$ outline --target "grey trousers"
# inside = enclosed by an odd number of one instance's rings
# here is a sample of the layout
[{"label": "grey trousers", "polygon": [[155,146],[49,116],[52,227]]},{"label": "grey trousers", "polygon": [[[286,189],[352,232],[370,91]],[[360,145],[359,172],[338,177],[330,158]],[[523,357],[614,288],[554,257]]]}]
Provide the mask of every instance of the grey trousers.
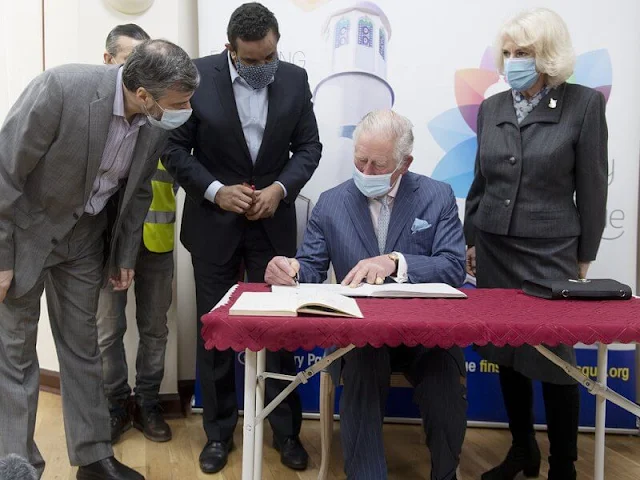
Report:
[{"label": "grey trousers", "polygon": [[69,458],[72,465],[86,465],[113,455],[110,440],[110,419],[102,383],[102,370],[97,338],[95,314],[103,268],[103,233],[106,226],[106,217],[101,214],[96,217],[82,216],[76,225],[49,256],[35,285],[29,292],[18,298],[8,296],[0,306],[0,457],[13,453],[28,459],[41,475],[44,469],[44,461],[34,441],[39,382],[39,366],[36,348],[37,331],[40,314],[40,302],[44,287],[45,277],[48,276],[48,308],[51,328],[58,355],[65,431]]},{"label": "grey trousers", "polygon": [[[167,321],[167,313],[172,301],[172,285],[174,265],[173,252],[163,253],[150,252],[145,246],[141,245],[135,267],[134,285],[136,302],[136,316],[139,338],[136,361],[136,383],[134,391],[137,403],[144,406],[156,405],[159,400],[159,390],[164,374],[165,354],[168,334]],[[99,346],[102,356],[104,385],[110,409],[118,408],[118,403],[128,399],[132,391],[128,381],[128,370],[123,339],[127,329],[127,321],[125,311],[127,303],[127,291],[114,292],[109,287],[100,291],[97,316]]]},{"label": "grey trousers", "polygon": [[428,349],[421,347],[374,348],[368,346],[351,351],[345,356],[342,376],[344,385],[340,406],[341,423],[340,430],[345,463],[345,472],[349,480],[387,480],[387,469],[384,452],[382,429],[386,400],[388,395],[391,371],[402,371],[414,387],[414,402],[419,406],[431,456],[431,480],[450,480],[455,477],[466,429],[466,387],[461,381],[464,372],[462,351],[458,348],[447,350],[438,348]]}]

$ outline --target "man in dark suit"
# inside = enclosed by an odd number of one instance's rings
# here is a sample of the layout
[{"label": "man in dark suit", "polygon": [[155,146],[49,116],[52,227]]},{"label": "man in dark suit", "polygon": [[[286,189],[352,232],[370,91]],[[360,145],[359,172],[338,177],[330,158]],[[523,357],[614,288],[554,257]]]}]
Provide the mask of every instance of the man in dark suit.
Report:
[{"label": "man in dark suit", "polygon": [[[464,280],[464,237],[452,189],[449,185],[407,171],[412,162],[413,135],[411,121],[389,110],[371,112],[360,122],[354,133],[355,155],[353,179],[323,193],[314,209],[296,258],[274,257],[267,267],[265,281],[270,284],[294,285],[293,277],[297,272],[300,282],[321,283],[326,279],[329,263],[333,265],[338,281],[355,287],[362,282],[379,284],[390,281],[414,283],[439,282],[459,286]],[[466,388],[464,384],[465,369],[462,351],[458,346],[450,349],[400,346],[396,348],[356,348],[345,356],[342,375],[344,386],[340,407],[341,417],[341,433],[347,479],[387,479],[387,472],[383,445],[382,426],[391,370],[402,370],[415,388],[414,399],[420,409],[432,461],[431,480],[455,480],[458,463],[466,428]]]},{"label": "man in dark suit", "polygon": [[[192,100],[194,113],[188,122],[173,133],[163,156],[165,166],[187,193],[180,240],[191,253],[195,276],[198,323],[201,316],[211,310],[237,280],[243,262],[250,282],[262,282],[267,262],[275,255],[291,256],[295,253],[296,237],[295,199],[318,165],[321,150],[306,72],[299,67],[278,60],[277,44],[279,39],[278,22],[270,11],[258,3],[241,5],[232,15],[228,27],[228,43],[224,52],[194,61],[203,79]],[[200,456],[200,466],[203,472],[214,473],[225,467],[238,415],[234,375],[234,351],[205,351],[203,339],[198,335],[197,364],[202,387],[203,423],[208,441]],[[280,451],[283,464],[294,469],[306,469],[308,456],[298,438],[301,422],[301,407],[298,395],[292,395],[268,417],[274,432],[274,446]],[[295,373],[295,365],[291,352],[277,352],[267,355],[268,370]],[[282,382],[269,380],[266,390],[267,402],[283,388]]]}]

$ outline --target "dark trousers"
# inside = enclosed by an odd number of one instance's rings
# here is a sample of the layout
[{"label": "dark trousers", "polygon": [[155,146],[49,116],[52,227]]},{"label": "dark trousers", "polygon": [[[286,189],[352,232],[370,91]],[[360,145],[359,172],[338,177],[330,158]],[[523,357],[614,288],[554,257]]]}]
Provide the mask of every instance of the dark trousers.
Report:
[{"label": "dark trousers", "polygon": [[[550,454],[549,463],[551,468],[572,465],[577,459],[577,441],[579,414],[579,385],[560,385],[542,382],[543,395],[545,407],[550,447]],[[534,436],[533,399],[533,393],[532,380],[508,367],[500,366],[500,382],[514,444],[526,445],[527,440]]]},{"label": "dark trousers", "polygon": [[340,431],[345,462],[345,471],[349,480],[387,480],[387,467],[385,459],[382,431],[385,407],[390,385],[391,371],[402,371],[414,387],[414,402],[419,406],[431,456],[431,480],[451,480],[455,477],[466,429],[466,412],[467,408],[466,389],[460,378],[464,375],[462,351],[457,347],[450,350],[434,348],[400,346],[395,348],[367,346],[355,349],[345,355],[342,376],[344,384],[340,405],[341,423]]},{"label": "dark trousers", "polygon": [[[165,356],[168,335],[167,314],[172,302],[172,287],[174,267],[173,252],[161,253],[150,252],[142,242],[135,267],[134,285],[136,305],[136,316],[139,338],[136,361],[136,380],[134,393],[138,404],[145,406],[152,406],[158,404],[160,387],[164,376]],[[121,403],[130,398],[131,390],[128,381],[128,367],[125,353],[124,338],[127,328],[126,308],[128,295],[127,291],[114,291],[108,287],[101,290],[97,314],[98,338],[102,358],[104,386],[111,410],[117,409]]]},{"label": "dark trousers", "polygon": [[[202,328],[201,317],[212,309],[237,280],[241,263],[243,260],[248,276],[249,282],[263,282],[266,266],[273,256],[277,255],[270,242],[260,222],[250,222],[238,247],[229,261],[221,265],[215,264],[206,259],[192,256],[196,289],[198,327],[197,364],[202,392],[203,414],[203,426],[209,441],[225,441],[232,437],[238,418],[238,407],[236,398],[235,379],[234,350],[206,350],[200,333]],[[268,419],[276,436],[280,438],[299,435],[301,425],[301,405],[299,396],[294,391],[269,415]],[[267,353],[266,366],[268,371],[294,375],[296,371],[293,353],[285,351]],[[265,398],[267,404],[286,387],[288,382],[266,380]]]}]

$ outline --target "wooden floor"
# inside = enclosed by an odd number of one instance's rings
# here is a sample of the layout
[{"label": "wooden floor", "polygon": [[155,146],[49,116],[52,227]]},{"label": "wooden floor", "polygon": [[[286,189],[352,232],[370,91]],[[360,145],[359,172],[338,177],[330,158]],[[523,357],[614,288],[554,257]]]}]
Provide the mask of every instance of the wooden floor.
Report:
[{"label": "wooden floor", "polygon": [[[214,475],[203,475],[198,468],[198,456],[205,441],[200,416],[194,415],[189,418],[169,421],[173,431],[173,441],[159,444],[148,441],[135,428],[128,431],[114,448],[117,458],[146,476],[147,480],[188,480],[197,479],[220,480],[241,480],[241,427],[236,429],[234,441],[238,447],[231,453],[229,464],[221,473]],[[40,396],[36,433],[36,441],[48,464],[42,480],[75,479],[75,470],[68,463],[62,419],[60,397],[43,392]],[[385,443],[390,479],[429,479],[429,452],[421,442],[420,426],[386,425],[385,430]],[[499,462],[509,447],[509,434],[503,430],[468,429],[461,462],[462,480],[478,480],[480,474]],[[310,420],[304,422],[301,437],[310,455],[310,468],[302,473],[293,472],[280,464],[278,455],[270,445],[271,434],[269,428],[265,426],[265,440],[263,478],[270,480],[316,480],[320,458],[319,422]],[[640,437],[609,435],[607,439],[606,476],[607,480],[634,480],[640,478]],[[578,480],[592,480],[592,463],[594,447],[593,435],[583,434],[579,440]],[[336,422],[330,479],[344,479],[338,429],[340,424]],[[548,455],[548,443],[543,432],[538,437],[544,458]],[[546,479],[547,466],[545,462],[541,478]]]}]

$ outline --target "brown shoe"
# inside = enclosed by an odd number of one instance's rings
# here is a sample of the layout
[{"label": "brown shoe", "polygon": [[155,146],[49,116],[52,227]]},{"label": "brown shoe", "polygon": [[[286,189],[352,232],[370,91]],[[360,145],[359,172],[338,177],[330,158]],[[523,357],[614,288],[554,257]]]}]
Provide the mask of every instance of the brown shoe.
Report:
[{"label": "brown shoe", "polygon": [[136,403],[134,407],[133,422],[133,426],[142,432],[147,439],[156,442],[165,442],[171,440],[172,434],[170,427],[164,420],[161,408],[158,404],[151,406],[141,406]]}]

